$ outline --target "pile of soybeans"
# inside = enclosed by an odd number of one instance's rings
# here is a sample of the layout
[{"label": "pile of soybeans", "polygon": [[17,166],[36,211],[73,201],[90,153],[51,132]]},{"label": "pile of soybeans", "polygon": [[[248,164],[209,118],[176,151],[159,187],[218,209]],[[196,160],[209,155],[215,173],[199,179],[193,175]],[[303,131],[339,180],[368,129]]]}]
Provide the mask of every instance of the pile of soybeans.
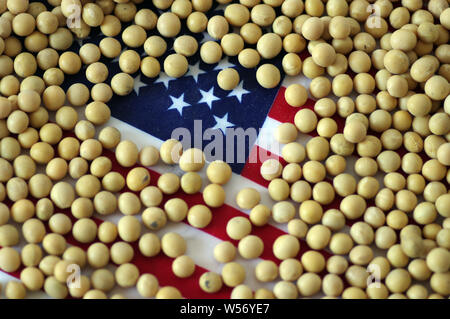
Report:
[{"label": "pile of soybeans", "polygon": [[[214,64],[226,56],[236,56],[243,68],[254,69],[257,81],[263,88],[277,88],[283,75],[311,78],[309,87],[291,83],[284,93],[289,108],[299,108],[293,123],[282,123],[273,134],[282,145],[282,160],[269,159],[262,164],[260,174],[270,183],[266,191],[273,204],[261,204],[261,193],[254,188],[242,188],[231,201],[248,215],[231,218],[223,227],[230,241],[220,241],[210,257],[223,264],[220,272],[205,271],[196,283],[204,292],[213,294],[231,286],[231,298],[447,298],[450,294],[450,101],[449,95],[450,65],[450,9],[448,0],[239,0],[114,0],[49,0],[45,3],[22,0],[0,0],[0,270],[20,276],[2,287],[6,298],[25,298],[29,292],[42,291],[54,298],[125,298],[123,294],[111,293],[115,287],[136,288],[141,297],[182,298],[179,288],[161,285],[155,275],[141,272],[132,260],[137,252],[149,260],[160,254],[172,259],[171,271],[177,278],[190,278],[198,267],[192,257],[186,255],[187,241],[176,231],[159,236],[155,233],[171,223],[185,223],[200,230],[211,224],[215,210],[228,201],[224,186],[233,176],[230,165],[220,160],[206,163],[202,149],[182,149],[181,142],[170,139],[159,148],[149,145],[139,150],[135,142],[122,139],[120,130],[107,124],[112,114],[107,104],[115,95],[126,96],[133,91],[135,72],[154,79],[163,71],[170,77],[180,78],[189,70],[188,58],[198,53],[203,63]],[[227,68],[217,73],[217,85],[224,90],[233,90],[241,80],[235,68]],[[251,230],[272,225],[286,229],[270,246]],[[147,168],[159,164],[178,166],[182,174],[164,173],[155,182]],[[86,40],[78,52],[67,51],[77,39],[86,39],[95,28],[105,36],[97,45]],[[61,89],[66,77],[84,72],[88,84],[68,83],[68,90]],[[178,194],[192,195],[202,192],[203,203],[190,207]],[[121,73],[112,75],[103,60],[118,58]],[[269,287],[255,289],[244,282],[251,276]],[[67,282],[75,269],[82,269],[76,286]],[[296,141],[300,133],[314,135],[304,146]],[[250,273],[239,260],[258,260]],[[200,44],[194,34],[207,33],[212,39]],[[115,162],[129,171],[125,177],[114,169]],[[303,108],[309,96],[316,101],[313,109]],[[265,250],[273,254],[275,260],[259,259]],[[223,15],[212,15],[217,3],[224,8]],[[98,220],[116,214],[118,223]],[[174,53],[165,54],[172,39]],[[81,245],[69,245],[68,237]],[[143,46],[145,57],[136,52]]]}]

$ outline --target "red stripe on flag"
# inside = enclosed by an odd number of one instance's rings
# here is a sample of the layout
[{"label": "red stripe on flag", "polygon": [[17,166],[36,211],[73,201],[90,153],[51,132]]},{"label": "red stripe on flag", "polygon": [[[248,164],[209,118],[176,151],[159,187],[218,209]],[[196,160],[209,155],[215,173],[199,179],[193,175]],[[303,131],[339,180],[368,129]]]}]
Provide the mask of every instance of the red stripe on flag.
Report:
[{"label": "red stripe on flag", "polygon": [[268,116],[282,123],[287,122],[294,123],[294,119],[295,115],[301,108],[305,108],[314,109],[314,100],[308,99],[305,105],[300,108],[291,106],[287,103],[284,96],[286,89],[285,87],[281,86],[279,90],[272,106],[268,114]]}]

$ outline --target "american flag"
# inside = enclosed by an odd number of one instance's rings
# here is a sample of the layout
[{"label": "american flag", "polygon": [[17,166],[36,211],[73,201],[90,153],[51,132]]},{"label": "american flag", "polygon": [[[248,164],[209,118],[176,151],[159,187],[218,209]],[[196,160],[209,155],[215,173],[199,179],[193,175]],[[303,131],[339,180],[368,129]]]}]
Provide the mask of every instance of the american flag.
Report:
[{"label": "american flag", "polygon": [[[285,88],[292,83],[300,83],[308,87],[309,80],[303,76],[282,78],[280,85],[272,89],[264,89],[256,82],[256,69],[244,69],[238,62],[236,57],[224,57],[219,63],[210,65],[203,63],[198,53],[189,58],[189,71],[179,79],[170,78],[163,71],[156,79],[147,78],[139,72],[132,75],[134,79],[134,88],[130,95],[123,97],[115,96],[108,104],[111,109],[113,118],[104,126],[115,126],[121,131],[122,139],[132,140],[141,148],[148,145],[160,146],[164,140],[170,138],[174,129],[181,127],[189,129],[194,140],[194,120],[202,120],[202,135],[206,129],[220,130],[225,136],[227,128],[264,129],[271,133],[280,123],[293,122],[295,114],[299,109],[289,106],[284,99]],[[262,159],[254,154],[266,154],[271,158],[277,158],[284,164],[279,148],[269,146],[276,145],[271,134],[254,139],[248,139],[245,151],[245,161],[241,163],[230,163],[234,174],[231,180],[225,187],[226,195],[225,205],[219,208],[212,208],[213,216],[212,222],[204,229],[195,229],[185,221],[180,223],[169,223],[156,234],[161,237],[168,232],[177,232],[187,240],[187,253],[196,263],[195,273],[187,279],[176,278],[171,269],[172,259],[161,253],[155,257],[144,257],[139,251],[137,243],[133,244],[135,255],[132,261],[139,269],[141,274],[150,273],[157,277],[161,286],[176,286],[185,298],[230,298],[231,288],[225,286],[217,293],[209,294],[201,290],[198,281],[203,273],[209,271],[220,273],[223,266],[213,258],[214,246],[223,241],[230,241],[237,246],[238,242],[229,238],[225,231],[227,221],[236,216],[248,216],[249,212],[239,208],[234,199],[240,188],[251,187],[261,192],[261,202],[271,208],[274,203],[267,191],[268,182],[260,176]],[[275,282],[263,283],[256,280],[254,273],[255,266],[263,260],[271,260],[278,264],[282,262],[273,255],[272,247],[276,238],[287,233],[287,225],[272,222],[262,227],[253,226],[252,234],[259,236],[264,242],[264,251],[260,258],[247,261],[238,255],[237,260],[246,268],[246,283],[254,290],[261,288],[273,289]],[[217,86],[216,78],[219,71],[229,67],[237,69],[240,76],[239,85],[231,91],[224,91]],[[182,172],[178,167],[159,164],[149,168],[151,175],[151,185],[155,185],[160,174],[172,171],[181,176]],[[87,39],[77,39],[69,50],[77,52],[84,43],[99,43],[104,36],[98,30],[94,30]],[[165,197],[163,203],[173,197],[182,197],[190,206],[203,203],[202,194],[186,195],[180,190],[177,194]],[[84,74],[86,65],[79,75],[67,76],[62,88],[66,89],[73,83],[82,82],[91,87]],[[118,57],[114,59],[101,58],[109,70],[108,84],[114,74],[120,72]],[[140,296],[135,289],[116,288],[108,294],[120,293],[132,298]],[[124,169],[117,164],[113,152],[105,151],[105,155],[113,161],[113,169],[125,175],[132,168]],[[106,220],[117,223],[122,214],[116,213],[108,217],[96,215],[95,219],[98,224]],[[193,35],[201,43],[212,40],[207,33],[192,34],[184,27],[181,33]],[[89,245],[78,243],[70,233],[66,237],[68,244],[88,249]],[[21,269],[11,274],[0,274],[0,282],[6,283],[10,276],[19,278]],[[164,56],[158,59],[161,64],[166,56],[174,52],[172,39],[167,39],[168,49]],[[218,14],[223,15],[224,6],[220,5],[208,13],[208,17]],[[299,134],[299,142],[305,145],[311,135]],[[306,242],[302,240],[298,259],[308,248]],[[46,297],[41,291],[27,294],[32,297]],[[281,57],[267,62],[276,64],[281,69]],[[314,101],[309,99],[305,107],[313,109]],[[206,186],[207,180],[204,168],[200,173]],[[142,57],[147,56],[142,48],[137,48]],[[339,203],[338,199],[328,207],[336,207]],[[117,39],[121,41],[123,50],[127,49],[118,35]],[[148,32],[148,36],[158,33],[154,30]],[[82,272],[89,274],[94,270],[88,269]],[[326,251],[321,251],[327,257],[331,255]],[[203,147],[211,141],[203,141]],[[109,264],[112,271],[117,267]],[[70,211],[65,211],[73,220]],[[343,120],[335,118],[341,125]],[[84,118],[82,109],[79,116]]]}]

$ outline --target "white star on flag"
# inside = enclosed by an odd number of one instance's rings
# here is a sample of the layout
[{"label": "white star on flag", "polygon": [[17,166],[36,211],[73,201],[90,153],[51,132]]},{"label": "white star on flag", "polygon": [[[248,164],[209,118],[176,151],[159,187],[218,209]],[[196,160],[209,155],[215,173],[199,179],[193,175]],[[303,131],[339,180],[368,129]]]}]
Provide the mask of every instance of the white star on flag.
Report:
[{"label": "white star on flag", "polygon": [[211,129],[220,129],[225,135],[227,127],[231,127],[236,126],[230,122],[228,122],[228,113],[227,113],[221,118],[214,115],[213,115],[216,122],[216,125]]},{"label": "white star on flag", "polygon": [[227,68],[234,67],[234,64],[230,63],[228,59],[228,57],[225,57],[227,58],[221,60],[219,63],[213,70],[222,70]]},{"label": "white star on flag", "polygon": [[212,103],[215,101],[221,100],[213,94],[214,86],[208,91],[204,91],[200,89],[200,94],[201,92],[202,98],[197,102],[198,104],[205,103],[206,103],[211,110],[212,108]]},{"label": "white star on flag", "polygon": [[238,100],[241,104],[242,102],[242,96],[251,92],[246,90],[243,87],[243,81],[241,81],[237,87],[231,91],[229,95],[226,97],[231,97],[235,96]]},{"label": "white star on flag", "polygon": [[153,83],[163,83],[166,88],[167,90],[169,86],[169,82],[172,80],[174,80],[175,79],[170,77],[164,72],[160,72],[159,76],[155,82]]},{"label": "white star on flag", "polygon": [[178,111],[181,117],[182,115],[182,111],[184,107],[191,106],[191,105],[185,102],[184,99],[184,93],[177,98],[172,96],[169,96],[172,101],[172,105],[168,108],[168,110],[172,110],[173,109]]},{"label": "white star on flag", "polygon": [[140,88],[147,86],[147,84],[141,81],[141,74],[140,74],[135,78],[134,79],[134,90],[137,96],[139,96],[139,94]]},{"label": "white star on flag", "polygon": [[200,62],[197,62],[196,64],[189,67],[189,69],[188,73],[186,73],[185,77],[191,76],[194,78],[195,82],[198,82],[198,77],[200,74],[207,73],[201,69],[200,68],[199,66]]}]

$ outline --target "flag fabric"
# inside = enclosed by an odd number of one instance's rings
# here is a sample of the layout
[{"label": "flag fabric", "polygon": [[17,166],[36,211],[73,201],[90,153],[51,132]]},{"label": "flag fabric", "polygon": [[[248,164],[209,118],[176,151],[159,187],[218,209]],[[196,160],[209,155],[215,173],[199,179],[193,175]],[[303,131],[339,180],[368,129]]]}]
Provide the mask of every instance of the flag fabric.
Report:
[{"label": "flag fabric", "polygon": [[[209,271],[220,273],[223,265],[217,262],[213,256],[214,246],[223,241],[230,241],[237,246],[238,242],[230,239],[225,230],[228,220],[237,216],[248,216],[249,212],[239,208],[235,202],[236,192],[245,187],[253,187],[261,193],[261,202],[270,207],[274,204],[267,192],[268,182],[261,178],[259,171],[264,158],[278,158],[283,163],[279,148],[271,146],[277,144],[273,139],[273,131],[280,123],[291,122],[299,108],[290,107],[283,98],[286,86],[291,83],[301,83],[308,87],[308,80],[304,76],[292,77],[283,77],[279,87],[264,90],[256,81],[256,69],[244,69],[238,62],[236,57],[224,57],[219,63],[210,65],[203,63],[198,54],[189,58],[189,71],[179,79],[170,78],[163,71],[156,79],[147,78],[139,72],[133,75],[134,87],[130,95],[122,97],[116,96],[108,103],[113,117],[105,126],[115,126],[121,131],[122,139],[133,140],[140,148],[149,145],[160,146],[163,141],[171,137],[173,131],[178,128],[186,128],[191,132],[192,142],[198,134],[203,136],[206,130],[216,130],[225,138],[229,128],[255,129],[259,133],[261,128],[270,133],[246,139],[244,161],[230,162],[233,172],[232,180],[224,187],[227,195],[225,205],[219,208],[212,208],[213,216],[212,222],[204,229],[193,228],[187,222],[171,223],[156,233],[160,236],[170,231],[178,232],[187,240],[187,256],[192,257],[196,264],[195,274],[187,279],[176,278],[171,269],[172,259],[161,253],[155,257],[146,257],[140,254],[137,243],[133,244],[135,255],[132,262],[137,265],[141,273],[152,273],[157,277],[161,286],[171,285],[177,287],[185,298],[229,298],[232,289],[224,286],[217,294],[207,294],[200,289],[198,282],[203,273]],[[237,260],[246,268],[246,283],[254,290],[261,288],[273,289],[274,283],[262,283],[255,280],[254,267],[263,260],[271,260],[280,265],[280,261],[273,255],[272,248],[275,238],[287,233],[286,225],[272,222],[262,227],[253,226],[252,234],[259,236],[264,242],[264,251],[260,258],[248,261],[238,256]],[[240,76],[239,85],[231,91],[224,91],[217,86],[216,78],[219,71],[229,67],[237,69]],[[149,168],[151,175],[151,185],[155,185],[159,175],[166,172],[173,172],[181,176],[182,172],[178,167],[160,164]],[[104,36],[98,31],[83,40],[76,40],[70,50],[77,52],[82,44],[91,42],[98,44]],[[164,201],[172,197],[181,197],[191,206],[203,202],[201,193],[194,195],[185,195],[181,191],[174,195],[165,197]],[[72,83],[81,82],[92,88],[85,78],[84,69],[77,75],[67,77],[63,86],[66,90]],[[101,59],[109,68],[108,84],[114,74],[120,72],[118,59]],[[140,297],[135,289],[123,289],[116,287],[110,294],[121,293],[129,297]],[[113,152],[107,151],[103,153],[114,161],[113,169],[125,175],[130,169],[124,169],[117,164]],[[117,222],[122,215],[118,212],[111,216],[94,216],[98,224],[105,220]],[[66,237],[68,244],[87,249],[89,245],[79,244],[69,233]],[[13,274],[0,274],[0,282],[4,283],[13,276],[19,278],[20,270]],[[194,35],[200,44],[212,40],[206,33]],[[171,40],[167,39],[168,49],[165,55],[158,60],[162,63],[165,56],[174,52]],[[223,6],[218,6],[208,17],[223,13]],[[300,134],[299,141],[305,145],[310,135]],[[299,256],[308,249],[306,242],[302,240]],[[281,57],[267,62],[276,64],[281,70]],[[200,132],[195,132],[195,121],[202,121]],[[36,292],[28,295],[34,297],[45,297],[44,293]],[[313,108],[315,101],[309,100],[304,107]],[[206,186],[207,182],[204,168],[200,173]],[[144,59],[146,55],[143,48],[136,49]],[[201,139],[203,147],[212,141]],[[265,154],[262,159],[254,154]],[[338,205],[337,199],[330,207]],[[326,256],[331,255],[326,251],[321,252]],[[117,267],[110,265],[112,272]],[[80,107],[80,117],[84,116]],[[224,155],[228,151],[224,146]],[[87,275],[93,271],[87,269]],[[69,216],[71,211],[65,211]]]}]

